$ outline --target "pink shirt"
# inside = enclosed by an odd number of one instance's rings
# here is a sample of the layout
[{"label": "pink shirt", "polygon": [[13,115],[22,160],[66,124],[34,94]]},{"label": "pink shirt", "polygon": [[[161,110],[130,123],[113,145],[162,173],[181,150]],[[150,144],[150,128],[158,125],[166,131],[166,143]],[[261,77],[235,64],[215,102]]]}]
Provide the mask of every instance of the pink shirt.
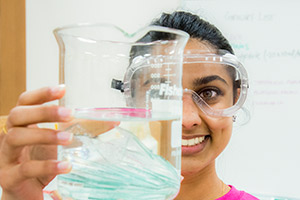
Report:
[{"label": "pink shirt", "polygon": [[230,185],[228,185],[232,188],[231,189],[228,193],[221,197],[215,200],[259,200],[259,199],[243,191],[240,191],[238,190],[234,187]]}]

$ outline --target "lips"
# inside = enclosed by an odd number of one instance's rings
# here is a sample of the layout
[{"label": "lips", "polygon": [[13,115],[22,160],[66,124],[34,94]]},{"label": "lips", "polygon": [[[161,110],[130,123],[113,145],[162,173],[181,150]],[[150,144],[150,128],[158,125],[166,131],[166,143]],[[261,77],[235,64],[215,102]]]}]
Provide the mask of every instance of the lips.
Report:
[{"label": "lips", "polygon": [[207,143],[210,138],[210,136],[206,135],[208,136],[200,136],[187,139],[187,138],[184,139],[183,137],[182,142],[182,154],[183,156],[187,156],[195,154],[201,152],[205,147]]}]

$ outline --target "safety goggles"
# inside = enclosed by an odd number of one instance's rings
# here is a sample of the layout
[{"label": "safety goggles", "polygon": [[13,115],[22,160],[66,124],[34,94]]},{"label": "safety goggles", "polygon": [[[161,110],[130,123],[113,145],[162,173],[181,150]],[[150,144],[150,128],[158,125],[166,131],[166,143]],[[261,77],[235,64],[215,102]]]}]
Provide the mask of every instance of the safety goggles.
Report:
[{"label": "safety goggles", "polygon": [[172,71],[172,64],[175,62],[173,57],[171,62],[169,56],[152,56],[146,57],[142,56],[135,58],[126,73],[123,81],[113,80],[112,87],[120,90],[124,93],[127,104],[132,107],[147,108],[151,108],[151,102],[157,99],[172,99],[177,100],[183,98],[184,103],[186,98],[191,98],[201,111],[207,115],[214,117],[229,117],[234,115],[243,105],[246,99],[248,87],[248,78],[246,70],[236,57],[227,51],[221,50],[214,52],[192,50],[185,52],[183,59],[183,91],[179,84],[174,82],[172,76],[176,76],[176,72]]}]

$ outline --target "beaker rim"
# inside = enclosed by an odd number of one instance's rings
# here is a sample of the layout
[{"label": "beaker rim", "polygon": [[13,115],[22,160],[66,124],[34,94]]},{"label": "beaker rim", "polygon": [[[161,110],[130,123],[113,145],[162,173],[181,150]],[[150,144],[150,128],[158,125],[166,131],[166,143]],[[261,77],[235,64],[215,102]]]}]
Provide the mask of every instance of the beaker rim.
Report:
[{"label": "beaker rim", "polygon": [[[126,38],[134,38],[140,33],[146,33],[152,31],[171,33],[179,36],[183,38],[189,39],[189,34],[184,31],[177,29],[166,27],[154,25],[151,25],[145,26],[132,33],[128,33],[123,29],[118,26],[111,23],[75,23],[77,24],[72,24],[59,27],[55,28],[53,31],[54,35],[57,36],[62,35],[66,36],[81,37],[81,36],[69,33],[63,32],[65,31],[74,29],[85,28],[100,27],[104,27],[113,28],[120,31]],[[115,42],[127,44],[143,43],[143,42],[132,41],[130,42],[125,42],[114,40],[110,40],[110,42]],[[108,40],[95,39],[95,41],[106,41]],[[150,42],[146,42],[144,43],[149,43]]]}]

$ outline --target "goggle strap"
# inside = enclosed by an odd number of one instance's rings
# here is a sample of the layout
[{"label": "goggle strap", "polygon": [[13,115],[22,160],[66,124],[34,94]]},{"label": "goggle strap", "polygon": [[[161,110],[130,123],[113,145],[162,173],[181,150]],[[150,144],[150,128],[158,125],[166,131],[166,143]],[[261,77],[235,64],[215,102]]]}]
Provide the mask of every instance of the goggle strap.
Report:
[{"label": "goggle strap", "polygon": [[120,80],[112,79],[111,84],[111,88],[113,88],[122,91],[120,92],[124,92],[124,83]]}]

